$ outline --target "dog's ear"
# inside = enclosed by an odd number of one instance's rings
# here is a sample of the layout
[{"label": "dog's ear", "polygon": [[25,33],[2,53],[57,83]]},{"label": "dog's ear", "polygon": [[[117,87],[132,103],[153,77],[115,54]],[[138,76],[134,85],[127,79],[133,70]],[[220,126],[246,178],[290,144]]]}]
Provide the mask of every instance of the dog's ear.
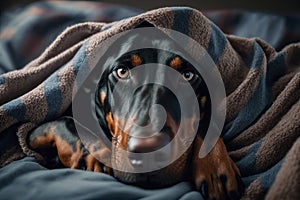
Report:
[{"label": "dog's ear", "polygon": [[156,27],[154,25],[149,22],[145,20],[143,21],[138,25],[134,28],[137,28],[151,27]]}]

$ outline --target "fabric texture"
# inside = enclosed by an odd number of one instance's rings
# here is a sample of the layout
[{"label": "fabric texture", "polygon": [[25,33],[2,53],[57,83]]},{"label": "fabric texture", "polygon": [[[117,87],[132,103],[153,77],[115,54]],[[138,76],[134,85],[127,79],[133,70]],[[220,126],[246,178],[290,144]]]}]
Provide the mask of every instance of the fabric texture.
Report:
[{"label": "fabric texture", "polygon": [[36,160],[32,158],[25,158],[14,162],[0,169],[0,177],[1,183],[0,192],[2,200],[20,199],[24,200],[39,199],[55,199],[59,200],[70,199],[82,200],[93,199],[110,199],[114,200],[123,199],[144,199],[151,200],[164,199],[189,200],[193,199],[202,200],[200,193],[193,191],[191,185],[186,182],[182,182],[167,188],[153,190],[149,190],[127,185],[118,181],[111,176],[101,173],[97,173],[85,171],[69,169],[61,169],[49,170],[36,163]]},{"label": "fabric texture", "polygon": [[275,198],[296,199],[300,198],[299,188],[300,184],[300,159],[299,155],[300,145],[299,139],[300,131],[300,43],[294,43],[286,46],[277,52],[271,45],[258,38],[247,38],[224,34],[214,23],[197,10],[183,7],[170,7],[150,11],[112,23],[99,23],[95,22],[79,23],[66,29],[41,55],[21,69],[5,73],[0,76],[0,130],[1,138],[17,139],[17,146],[21,147],[22,151],[15,150],[3,151],[0,161],[2,166],[10,162],[11,153],[20,153],[13,158],[20,158],[24,156],[34,156],[40,163],[43,159],[35,152],[29,149],[26,142],[28,132],[42,122],[56,119],[62,115],[70,105],[72,100],[72,90],[78,70],[94,55],[92,51],[100,46],[102,42],[114,35],[134,28],[145,20],[153,24],[158,28],[166,28],[178,31],[187,35],[195,40],[205,48],[219,69],[225,85],[227,97],[227,111],[226,123],[222,135],[231,156],[240,169],[246,189],[243,199],[271,199]]}]

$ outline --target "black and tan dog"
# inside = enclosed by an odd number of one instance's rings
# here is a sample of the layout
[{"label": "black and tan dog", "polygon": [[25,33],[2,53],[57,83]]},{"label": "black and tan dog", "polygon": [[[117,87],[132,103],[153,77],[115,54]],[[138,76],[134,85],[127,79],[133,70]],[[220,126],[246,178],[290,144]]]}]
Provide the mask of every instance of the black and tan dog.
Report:
[{"label": "black and tan dog", "polygon": [[[102,149],[98,153],[95,147],[87,149],[80,140],[75,129],[73,119],[69,117],[62,118],[56,121],[46,123],[38,127],[29,135],[28,140],[30,147],[48,156],[50,160],[56,157],[64,167],[107,173],[126,183],[148,188],[169,186],[183,180],[190,180],[195,186],[196,190],[200,191],[206,199],[238,199],[241,195],[243,188],[239,170],[229,156],[221,137],[211,151],[206,157],[199,159],[198,154],[210,120],[211,105],[208,90],[200,75],[190,63],[178,54],[171,53],[174,44],[169,40],[154,36],[150,38],[139,35],[131,35],[122,42],[119,52],[113,52],[110,60],[106,62],[105,71],[98,84],[95,101],[98,120],[103,129],[109,137],[116,148],[111,151]],[[140,173],[130,173],[112,169],[99,162],[91,153],[96,153],[113,163],[119,169],[138,168],[145,164],[142,158],[122,153],[121,149],[131,152],[138,153],[152,152],[166,145],[175,137],[180,123],[184,123],[187,130],[197,121],[191,116],[185,116],[182,122],[179,102],[171,91],[162,85],[152,84],[142,85],[133,95],[124,93],[120,94],[122,99],[127,100],[122,109],[134,116],[124,119],[112,114],[111,106],[114,101],[112,93],[116,84],[122,80],[122,84],[135,78],[131,70],[147,63],[159,63],[169,66],[182,74],[184,80],[190,83],[197,96],[200,109],[200,125],[192,145],[175,161],[168,166],[154,172]],[[138,129],[130,128],[124,131],[119,124],[127,125],[133,123],[143,126],[149,123],[149,110],[153,104],[161,104],[167,112],[166,121],[162,129],[151,137],[146,138],[134,137],[140,134]],[[124,52],[133,42],[149,43],[157,48],[148,48]],[[152,162],[158,162],[172,156],[177,149],[174,145],[167,153],[156,155]],[[157,78],[166,79],[170,78],[162,71],[157,71]],[[154,119],[159,119],[158,113],[152,112],[152,123],[160,123]],[[55,156],[45,151],[50,148],[55,149]],[[166,49],[171,51],[161,49],[162,45]]]}]

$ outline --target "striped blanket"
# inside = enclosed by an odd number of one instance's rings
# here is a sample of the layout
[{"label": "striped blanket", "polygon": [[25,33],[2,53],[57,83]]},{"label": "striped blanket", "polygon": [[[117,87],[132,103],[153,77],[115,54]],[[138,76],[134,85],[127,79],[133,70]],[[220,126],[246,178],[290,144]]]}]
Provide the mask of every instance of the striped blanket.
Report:
[{"label": "striped blanket", "polygon": [[[258,38],[247,38],[224,34],[214,23],[197,10],[181,7],[170,7],[150,11],[118,21],[110,23],[91,22],[79,23],[66,29],[40,56],[32,61],[23,68],[0,75],[0,119],[1,157],[0,161],[2,166],[14,159],[26,156],[34,156],[39,160],[43,160],[38,154],[29,149],[26,143],[26,136],[31,129],[46,121],[53,120],[63,115],[72,102],[72,90],[78,70],[85,64],[101,42],[114,35],[134,28],[145,20],[153,24],[158,28],[166,28],[178,31],[191,37],[205,48],[217,66],[224,81],[227,97],[227,104],[226,123],[222,134],[231,156],[238,166],[246,186],[244,199],[300,199],[300,98],[300,42],[288,45],[278,52],[269,44]],[[4,144],[5,138],[16,139],[17,143],[13,148],[8,148],[8,144]]]}]

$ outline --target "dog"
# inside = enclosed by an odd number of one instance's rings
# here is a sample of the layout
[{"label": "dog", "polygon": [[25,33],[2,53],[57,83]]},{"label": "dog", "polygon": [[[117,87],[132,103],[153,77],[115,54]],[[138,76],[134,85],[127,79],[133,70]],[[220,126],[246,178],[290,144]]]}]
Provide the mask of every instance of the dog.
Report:
[{"label": "dog", "polygon": [[[102,149],[98,151],[95,145],[87,146],[83,144],[78,135],[72,117],[64,117],[58,120],[45,123],[35,129],[29,134],[28,141],[29,146],[43,155],[56,167],[60,165],[71,168],[80,169],[110,174],[122,182],[146,188],[166,187],[187,179],[194,185],[195,189],[201,193],[205,199],[240,199],[244,188],[239,169],[229,156],[222,138],[219,138],[210,153],[202,159],[198,155],[210,121],[211,109],[211,102],[208,89],[203,79],[190,62],[180,55],[171,51],[174,45],[172,41],[161,37],[154,34],[151,38],[136,34],[127,36],[119,41],[121,48],[114,48],[116,52],[108,51],[111,55],[109,60],[105,64],[105,70],[97,86],[95,97],[95,110],[98,122],[114,146],[113,150],[107,149]],[[190,147],[185,150],[180,157],[170,164],[152,172],[136,173],[128,172],[127,169],[138,169],[150,163],[140,157],[130,153],[150,153],[162,148],[171,142],[176,135],[180,123],[184,124],[187,132],[196,120],[191,116],[184,116],[182,121],[179,102],[171,90],[159,84],[149,84],[139,87],[133,95],[125,92],[119,94],[120,98],[127,101],[122,108],[127,114],[122,118],[112,112],[112,105],[115,101],[113,91],[117,83],[125,84],[137,77],[131,72],[144,64],[159,63],[169,67],[181,74],[183,80],[190,84],[196,95],[200,110],[200,124]],[[143,127],[150,123],[156,124],[160,123],[160,114],[151,108],[153,104],[162,105],[166,111],[166,119],[162,128],[150,137],[137,137],[143,134],[136,128],[131,125],[136,124]],[[172,145],[168,151],[154,155],[154,164],[173,156],[173,152],[177,151],[176,146]],[[150,43],[156,48],[147,48],[134,50],[127,52],[125,51],[136,42],[141,43]],[[92,155],[97,154],[108,162],[114,163],[117,169],[106,166]],[[164,70],[156,70],[156,78],[172,80]],[[132,128],[124,130],[119,125],[127,125]],[[147,27],[152,26],[147,24],[139,27]],[[152,112],[150,117],[149,112]]]}]

